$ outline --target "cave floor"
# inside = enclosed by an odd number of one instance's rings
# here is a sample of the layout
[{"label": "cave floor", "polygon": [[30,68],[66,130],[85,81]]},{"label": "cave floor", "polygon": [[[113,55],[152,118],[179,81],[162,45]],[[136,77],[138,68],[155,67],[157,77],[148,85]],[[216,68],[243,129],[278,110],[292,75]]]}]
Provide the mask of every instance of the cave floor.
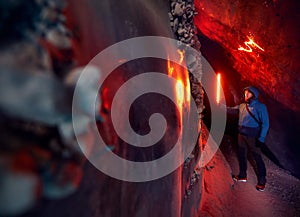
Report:
[{"label": "cave floor", "polygon": [[[264,192],[258,192],[255,187],[257,181],[255,172],[251,164],[248,161],[248,179],[247,183],[235,183],[230,176],[238,173],[238,162],[236,152],[236,144],[232,136],[225,135],[219,150],[205,168],[203,177],[201,209],[199,216],[247,217],[253,216],[264,217],[281,217],[300,216],[300,180],[291,175],[289,172],[279,167],[264,155],[263,157],[267,170],[267,184]],[[116,203],[118,196],[117,192],[113,194],[109,193],[110,188],[103,189],[99,184],[104,180],[114,186],[114,180],[100,174],[97,170],[87,163],[85,169],[86,176],[81,186],[75,194],[67,198],[56,200],[43,200],[34,209],[22,216],[23,217],[41,216],[45,217],[52,216],[79,216],[83,217],[92,216],[96,217],[101,216],[120,216],[119,210],[117,215],[104,214],[105,206],[109,206],[109,202]],[[109,199],[106,195],[110,195]]]},{"label": "cave floor", "polygon": [[236,143],[232,136],[224,135],[220,148],[220,150],[209,163],[205,171],[205,176],[204,180],[205,192],[204,200],[202,206],[201,216],[256,216],[273,216],[275,217],[280,216],[284,217],[295,216],[300,216],[300,180],[291,175],[289,172],[279,167],[263,154],[263,159],[266,165],[267,173],[267,184],[264,192],[260,192],[255,189],[255,186],[257,182],[256,173],[248,159],[248,180],[246,183],[238,182],[234,182],[231,178],[231,174],[238,174],[238,161],[236,151]]}]

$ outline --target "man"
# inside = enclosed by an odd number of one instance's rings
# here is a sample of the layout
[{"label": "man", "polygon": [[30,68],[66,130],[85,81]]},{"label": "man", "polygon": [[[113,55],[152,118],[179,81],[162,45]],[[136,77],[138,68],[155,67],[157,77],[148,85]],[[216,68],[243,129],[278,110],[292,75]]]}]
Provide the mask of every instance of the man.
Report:
[{"label": "man", "polygon": [[239,114],[238,129],[238,142],[239,150],[238,148],[239,166],[240,173],[232,177],[234,181],[245,182],[247,181],[247,151],[250,151],[256,163],[258,172],[258,182],[255,188],[259,191],[264,191],[266,183],[266,168],[261,156],[261,151],[260,147],[264,144],[266,135],[269,128],[269,122],[268,113],[265,105],[258,100],[259,90],[255,87],[251,86],[244,89],[244,103],[234,107],[227,107],[228,113],[235,114]]}]

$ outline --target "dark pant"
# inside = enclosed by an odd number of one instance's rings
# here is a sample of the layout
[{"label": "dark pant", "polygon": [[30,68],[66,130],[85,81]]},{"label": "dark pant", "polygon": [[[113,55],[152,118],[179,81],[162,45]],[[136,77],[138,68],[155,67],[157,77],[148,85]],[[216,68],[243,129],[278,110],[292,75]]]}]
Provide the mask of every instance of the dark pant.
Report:
[{"label": "dark pant", "polygon": [[247,151],[249,150],[251,153],[256,163],[258,172],[258,181],[261,185],[266,183],[266,168],[261,156],[261,148],[256,146],[256,138],[252,137],[249,137],[244,135],[238,134],[238,139],[239,151],[238,149],[239,163],[240,171],[239,176],[242,177],[246,177],[247,175]]}]

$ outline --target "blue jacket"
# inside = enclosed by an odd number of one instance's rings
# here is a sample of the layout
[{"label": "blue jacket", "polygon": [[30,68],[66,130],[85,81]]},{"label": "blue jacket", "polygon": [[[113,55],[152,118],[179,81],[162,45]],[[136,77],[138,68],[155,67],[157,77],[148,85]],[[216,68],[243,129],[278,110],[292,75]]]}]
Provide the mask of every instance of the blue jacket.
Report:
[{"label": "blue jacket", "polygon": [[266,135],[269,128],[269,121],[267,109],[265,105],[258,100],[259,92],[256,88],[251,86],[244,89],[244,90],[248,90],[252,93],[254,97],[252,98],[248,104],[248,107],[251,113],[255,116],[257,120],[261,122],[261,129],[259,128],[259,124],[249,113],[246,108],[246,103],[243,103],[234,107],[227,107],[227,112],[233,114],[239,114],[239,123],[238,121],[239,129],[239,133],[244,134],[250,136],[255,136],[256,132],[258,132],[258,140],[264,143]]}]

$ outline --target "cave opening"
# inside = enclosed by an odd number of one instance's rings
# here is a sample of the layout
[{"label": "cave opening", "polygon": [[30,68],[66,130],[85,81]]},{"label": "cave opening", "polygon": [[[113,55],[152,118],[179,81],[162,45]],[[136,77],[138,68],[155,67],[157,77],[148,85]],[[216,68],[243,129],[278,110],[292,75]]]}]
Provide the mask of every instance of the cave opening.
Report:
[{"label": "cave opening", "polygon": [[[200,31],[198,31],[198,36],[201,43],[201,47],[200,50],[203,57],[207,59],[214,69],[216,73],[222,73],[222,86],[224,93],[225,98],[221,103],[225,104],[228,106],[235,106],[243,101],[243,88],[249,86],[250,82],[244,79],[242,79],[240,74],[234,69],[233,65],[233,58],[229,52],[216,42],[210,39],[206,36]],[[238,150],[237,146],[238,124],[238,115],[227,114],[225,133],[225,138],[230,137],[230,141],[234,144],[227,145],[229,144],[223,141],[220,145],[220,148],[225,156],[230,159],[228,155],[232,154],[232,150],[229,148],[233,148],[234,154],[238,155],[237,154]],[[206,126],[210,131],[211,123],[211,116],[210,103],[206,93],[205,92],[204,99],[204,103],[205,109],[203,113],[203,121]],[[280,162],[271,150],[266,146],[263,150],[264,154],[279,167],[283,168]]]}]

